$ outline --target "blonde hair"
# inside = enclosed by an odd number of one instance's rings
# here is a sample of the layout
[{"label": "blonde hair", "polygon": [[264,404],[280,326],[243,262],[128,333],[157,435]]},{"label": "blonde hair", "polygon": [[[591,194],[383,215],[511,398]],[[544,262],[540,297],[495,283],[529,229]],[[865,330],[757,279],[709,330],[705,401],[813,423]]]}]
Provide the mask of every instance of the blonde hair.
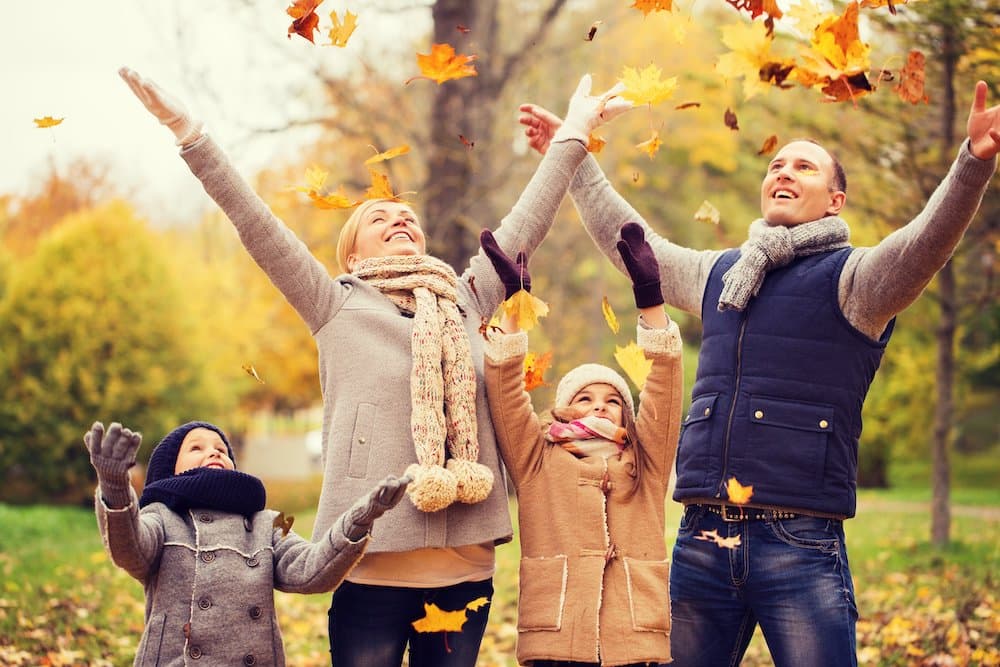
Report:
[{"label": "blonde hair", "polygon": [[397,202],[397,199],[381,198],[365,200],[355,209],[343,226],[338,237],[336,252],[336,256],[340,270],[344,273],[350,273],[348,262],[349,255],[354,251],[360,224],[367,213],[379,205],[389,202]]}]

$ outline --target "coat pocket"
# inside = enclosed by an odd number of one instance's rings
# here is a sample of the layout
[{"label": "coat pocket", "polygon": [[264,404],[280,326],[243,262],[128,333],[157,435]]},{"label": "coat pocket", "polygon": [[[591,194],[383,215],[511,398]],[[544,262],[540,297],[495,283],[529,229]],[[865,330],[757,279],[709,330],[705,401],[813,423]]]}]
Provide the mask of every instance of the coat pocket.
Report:
[{"label": "coat pocket", "polygon": [[713,418],[719,393],[712,393],[693,397],[689,410],[681,426],[677,452],[677,489],[702,488],[707,483],[705,462],[694,464],[694,459],[704,459],[711,454]]},{"label": "coat pocket", "polygon": [[835,409],[832,405],[753,395],[750,400],[747,462],[748,480],[781,479],[786,488],[806,492],[815,492],[823,480],[829,440],[834,430]]},{"label": "coat pocket", "polygon": [[522,558],[520,564],[520,586],[518,608],[518,631],[535,631],[542,630],[557,631],[561,629],[568,575],[568,564],[566,555],[541,558]]},{"label": "coat pocket", "polygon": [[137,657],[134,664],[138,667],[157,667],[160,663],[160,656],[166,618],[164,614],[154,614],[149,619],[137,652]]},{"label": "coat pocket", "polygon": [[669,560],[656,561],[640,560],[625,557],[624,561],[629,599],[629,605],[633,630],[668,633],[671,628],[669,590]]}]

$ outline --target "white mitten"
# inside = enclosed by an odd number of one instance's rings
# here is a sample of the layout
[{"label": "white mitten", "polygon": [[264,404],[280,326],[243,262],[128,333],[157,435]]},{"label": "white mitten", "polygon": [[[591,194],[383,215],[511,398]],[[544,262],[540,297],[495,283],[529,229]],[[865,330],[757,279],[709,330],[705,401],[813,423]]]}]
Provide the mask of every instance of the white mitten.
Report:
[{"label": "white mitten", "polygon": [[592,79],[590,74],[585,74],[581,79],[570,101],[568,110],[562,124],[556,131],[551,142],[555,143],[576,139],[587,145],[592,131],[604,123],[633,108],[633,103],[623,98],[620,94],[626,88],[621,81],[600,96],[591,96]]},{"label": "white mitten", "polygon": [[159,121],[173,132],[176,138],[176,144],[180,146],[188,146],[202,136],[203,123],[199,120],[194,119],[183,104],[168,94],[152,81],[142,77],[136,72],[126,67],[119,68],[119,74],[143,104]]}]

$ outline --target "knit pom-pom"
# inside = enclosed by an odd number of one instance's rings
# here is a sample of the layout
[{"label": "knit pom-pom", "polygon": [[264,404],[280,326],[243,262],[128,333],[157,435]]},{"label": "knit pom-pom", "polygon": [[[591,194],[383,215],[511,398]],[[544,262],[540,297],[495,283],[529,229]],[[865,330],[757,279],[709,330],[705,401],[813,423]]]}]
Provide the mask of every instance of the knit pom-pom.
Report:
[{"label": "knit pom-pom", "polygon": [[492,489],[494,481],[493,472],[486,466],[477,462],[451,458],[447,461],[446,468],[454,474],[458,481],[457,500],[463,503],[472,504],[481,502],[488,497]]},{"label": "knit pom-pom", "polygon": [[415,464],[411,464],[406,470],[405,474],[412,476],[413,480],[407,487],[407,493],[415,506],[423,512],[433,512],[446,508],[456,500],[458,487],[458,480],[453,473],[440,466]]}]

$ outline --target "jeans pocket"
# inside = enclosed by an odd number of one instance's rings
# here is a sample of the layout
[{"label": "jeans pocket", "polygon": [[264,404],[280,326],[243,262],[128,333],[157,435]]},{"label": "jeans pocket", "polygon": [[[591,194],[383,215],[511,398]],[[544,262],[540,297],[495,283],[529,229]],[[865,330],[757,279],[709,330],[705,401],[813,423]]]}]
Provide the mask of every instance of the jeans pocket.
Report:
[{"label": "jeans pocket", "polygon": [[704,513],[704,509],[696,505],[686,505],[679,524],[678,535],[689,535],[693,534],[699,524]]},{"label": "jeans pocket", "polygon": [[841,539],[841,533],[837,528],[834,520],[824,518],[807,516],[800,516],[790,519],[777,519],[768,522],[777,538],[788,545],[801,548],[813,549],[828,552],[835,552],[839,550]]},{"label": "jeans pocket", "polygon": [[669,632],[670,628],[669,572],[670,566],[668,560],[657,561],[639,560],[626,557],[624,561],[632,625],[633,629],[638,631]]},{"label": "jeans pocket", "polygon": [[520,565],[520,586],[518,608],[518,630],[544,630],[559,631],[561,627],[568,575],[567,558],[564,554],[559,556],[542,558],[522,558]]}]

